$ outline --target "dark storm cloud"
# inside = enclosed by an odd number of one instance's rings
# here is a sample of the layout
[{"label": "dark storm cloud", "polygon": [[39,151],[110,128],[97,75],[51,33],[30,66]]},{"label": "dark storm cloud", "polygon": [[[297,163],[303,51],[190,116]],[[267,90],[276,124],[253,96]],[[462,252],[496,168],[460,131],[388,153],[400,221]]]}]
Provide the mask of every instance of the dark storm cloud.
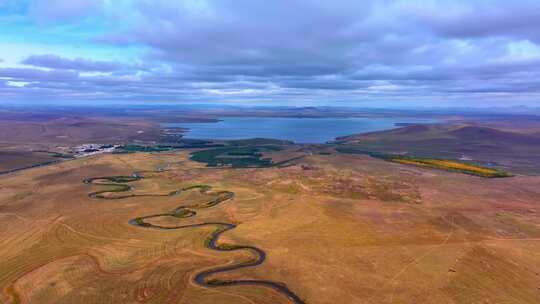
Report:
[{"label": "dark storm cloud", "polygon": [[[21,62],[33,68],[23,69],[0,69],[0,79],[28,83],[11,89],[21,95],[48,94],[82,98],[190,100],[194,99],[231,101],[266,99],[279,100],[352,101],[375,100],[410,100],[448,98],[485,101],[500,93],[514,94],[503,98],[526,96],[533,99],[539,97],[538,84],[530,79],[540,79],[540,2],[523,0],[509,2],[500,0],[486,1],[373,1],[339,0],[332,1],[284,0],[269,1],[253,0],[191,1],[140,0],[118,5],[118,10],[104,14],[122,23],[121,30],[112,30],[91,40],[121,50],[125,47],[144,49],[139,60],[143,65],[84,59],[69,59],[56,55],[34,55]],[[81,1],[70,8],[83,14],[85,5],[103,6],[100,1]]]}]

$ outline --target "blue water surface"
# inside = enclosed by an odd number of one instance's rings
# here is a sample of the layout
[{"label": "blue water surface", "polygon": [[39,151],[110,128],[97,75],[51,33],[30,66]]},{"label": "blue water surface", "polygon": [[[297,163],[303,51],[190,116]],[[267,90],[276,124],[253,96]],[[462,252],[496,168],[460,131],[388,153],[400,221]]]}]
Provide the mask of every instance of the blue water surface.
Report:
[{"label": "blue water surface", "polygon": [[207,139],[226,140],[256,138],[269,138],[287,140],[293,141],[297,143],[323,143],[334,140],[337,137],[360,133],[370,132],[396,128],[395,123],[432,123],[434,120],[423,119],[391,117],[385,118],[286,118],[264,117],[224,117],[219,122],[209,123],[165,123],[162,127],[178,127],[190,129],[185,135],[185,138],[196,139]]}]

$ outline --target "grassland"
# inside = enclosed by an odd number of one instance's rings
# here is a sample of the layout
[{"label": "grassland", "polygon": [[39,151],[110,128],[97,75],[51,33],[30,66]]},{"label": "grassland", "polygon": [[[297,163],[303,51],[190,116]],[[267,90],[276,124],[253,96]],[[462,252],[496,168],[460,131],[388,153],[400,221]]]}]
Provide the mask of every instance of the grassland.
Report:
[{"label": "grassland", "polygon": [[[190,159],[190,151],[100,155],[28,170],[0,178],[0,303],[202,303],[262,304],[293,303],[292,299],[270,286],[250,284],[254,281],[283,283],[306,303],[539,303],[538,276],[540,272],[540,197],[538,177],[522,176],[500,179],[490,179],[402,165],[367,156],[337,153],[323,155],[286,149],[262,153],[278,162],[303,153],[304,157],[285,167],[216,169]],[[203,284],[197,284],[200,273],[235,265],[250,266],[203,276]],[[265,255],[264,263],[255,265],[261,254],[244,247],[261,249]],[[152,225],[158,227],[193,226],[180,229],[151,229]],[[226,282],[245,282],[236,286]],[[235,193],[229,200],[227,193]]]},{"label": "grassland", "polygon": [[[146,220],[165,217],[184,218],[192,217],[198,215],[195,210],[199,210],[209,208],[232,199],[235,193],[228,191],[212,191],[212,187],[208,185],[192,185],[170,192],[168,196],[178,195],[183,192],[198,189],[200,193],[214,195],[209,201],[178,207],[169,212],[143,216],[132,219],[128,223],[139,227],[166,230],[172,230],[208,226],[215,226],[216,228],[209,237],[205,239],[204,243],[207,248],[219,251],[233,251],[242,250],[251,252],[255,257],[232,265],[222,266],[200,272],[195,275],[194,281],[201,286],[210,288],[230,286],[263,286],[273,289],[289,298],[294,304],[304,304],[304,301],[284,284],[265,280],[223,280],[214,278],[208,279],[218,274],[225,273],[249,267],[259,266],[266,260],[266,253],[257,247],[251,246],[236,245],[224,243],[218,243],[220,236],[224,233],[237,227],[230,223],[206,222],[193,224],[170,226],[157,225],[147,222]],[[101,186],[109,186],[114,185],[114,188],[91,193],[88,197],[106,199],[120,199],[132,197],[137,195],[128,195],[109,197],[103,194],[107,193],[128,192],[133,188],[127,184],[144,178],[140,173],[136,172],[129,176],[116,176],[92,178],[86,178],[83,183]],[[137,196],[164,196],[161,194],[140,194]]]},{"label": "grassland", "polygon": [[212,148],[225,146],[224,144],[207,141],[183,140],[179,142],[174,144],[158,144],[148,145],[132,144],[128,144],[117,147],[113,153],[118,154],[124,154],[140,152],[163,152],[178,149]]},{"label": "grassland", "polygon": [[344,147],[338,146],[335,150],[341,153],[354,154],[362,154],[388,161],[409,165],[412,165],[461,173],[488,178],[497,178],[510,177],[514,175],[499,169],[487,167],[472,163],[447,159],[443,159],[421,158],[399,155],[368,151],[352,147]]},{"label": "grassland", "polygon": [[59,153],[44,151],[0,151],[0,174],[4,174],[21,170],[34,167],[50,164],[66,159],[70,159],[70,156]]},{"label": "grassland", "polygon": [[538,132],[538,122],[524,125],[521,129],[509,129],[503,122],[499,122],[501,127],[470,124],[411,125],[391,130],[341,137],[336,142],[338,149],[352,151],[366,151],[370,153],[381,155],[407,155],[415,158],[434,159],[443,159],[456,161],[467,160],[490,167],[494,165],[517,174],[538,175],[540,171],[540,157],[537,152],[540,148],[540,132]]},{"label": "grassland", "polygon": [[483,167],[478,165],[455,161],[450,160],[428,159],[417,158],[413,158],[393,157],[391,161],[404,164],[414,165],[457,172],[478,176],[483,177],[490,178],[511,177],[512,175],[506,172],[491,168]]},{"label": "grassland", "polygon": [[266,168],[280,166],[284,165],[294,160],[298,159],[298,157],[294,157],[279,161],[274,163],[271,157],[264,157],[263,152],[275,152],[283,150],[280,146],[274,145],[241,145],[238,143],[232,142],[230,146],[220,148],[200,150],[192,153],[191,155],[191,159],[198,162],[204,163],[209,167],[220,167],[243,168]]}]

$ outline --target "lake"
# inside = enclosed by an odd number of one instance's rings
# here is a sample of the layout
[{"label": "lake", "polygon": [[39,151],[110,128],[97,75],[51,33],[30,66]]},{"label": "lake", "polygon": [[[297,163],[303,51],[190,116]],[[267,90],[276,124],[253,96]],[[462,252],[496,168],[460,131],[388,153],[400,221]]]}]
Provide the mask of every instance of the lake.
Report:
[{"label": "lake", "polygon": [[395,117],[385,118],[286,118],[264,117],[226,117],[215,123],[166,123],[161,126],[166,127],[176,127],[187,128],[190,130],[185,134],[185,138],[194,139],[205,139],[226,140],[256,138],[269,138],[287,140],[293,141],[297,143],[324,143],[333,140],[337,137],[360,133],[370,132],[396,128],[395,123],[432,123],[436,121],[428,119],[402,118]]}]

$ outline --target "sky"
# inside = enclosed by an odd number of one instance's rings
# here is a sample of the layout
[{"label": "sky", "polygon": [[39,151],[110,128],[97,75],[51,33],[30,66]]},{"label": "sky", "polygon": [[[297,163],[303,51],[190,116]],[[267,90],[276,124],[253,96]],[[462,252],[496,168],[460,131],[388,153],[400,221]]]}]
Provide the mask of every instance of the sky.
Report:
[{"label": "sky", "polygon": [[436,106],[498,107],[519,105],[540,106],[540,1],[536,0],[377,0],[168,0],[0,0],[0,103],[53,102],[84,104],[115,102],[140,103],[213,103],[259,105],[316,105],[393,107]]}]

